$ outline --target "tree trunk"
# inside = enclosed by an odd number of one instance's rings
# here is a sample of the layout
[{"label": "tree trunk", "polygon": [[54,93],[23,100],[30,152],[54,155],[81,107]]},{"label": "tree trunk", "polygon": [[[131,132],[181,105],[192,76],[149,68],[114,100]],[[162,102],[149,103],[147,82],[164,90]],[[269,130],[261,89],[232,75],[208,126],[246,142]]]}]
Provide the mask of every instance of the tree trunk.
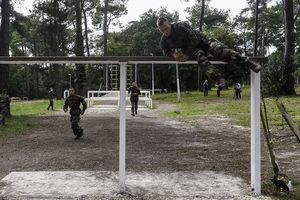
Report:
[{"label": "tree trunk", "polygon": [[259,7],[259,0],[256,0],[255,9],[255,32],[254,37],[255,35],[254,42],[254,46],[253,55],[256,56],[257,56],[258,39],[258,17],[259,9],[258,11]]},{"label": "tree trunk", "polygon": [[[61,99],[62,95],[62,74],[61,65],[57,64],[53,64],[54,73],[55,81],[55,85],[56,97],[57,99]],[[51,43],[52,48],[51,53],[55,56],[61,56],[59,48],[59,43],[58,45],[59,38],[58,38],[60,34],[58,31],[53,31],[52,36],[51,34],[51,39],[53,39],[53,41]],[[53,13],[59,13],[60,7],[59,9],[59,4],[58,0],[54,0],[53,3]],[[53,18],[53,27],[57,28],[57,30],[60,30],[56,27],[59,27],[59,20],[58,16],[54,15]]]},{"label": "tree trunk", "polygon": [[[88,31],[87,16],[85,8],[85,0],[82,0],[82,7],[84,19],[84,24],[85,40],[87,56],[90,56],[90,52],[88,36]],[[91,69],[92,65],[90,64],[87,65],[88,68],[87,73],[88,73],[87,76],[87,86],[88,90],[91,89],[92,83],[92,71]]]},{"label": "tree trunk", "polygon": [[[199,19],[199,30],[202,31],[203,26],[204,22],[204,18],[205,6],[205,0],[202,0],[201,9],[201,13]],[[200,0],[198,0],[199,5],[200,4]]]},{"label": "tree trunk", "polygon": [[[1,18],[0,37],[0,56],[9,56],[9,27],[10,9],[10,5],[9,0],[2,0],[1,11]],[[0,89],[9,89],[9,65],[5,64],[1,64],[3,65],[0,65]]]},{"label": "tree trunk", "polygon": [[34,66],[35,74],[35,79],[34,84],[35,92],[35,96],[36,98],[40,98],[39,89],[39,65],[34,65],[33,68]]},{"label": "tree trunk", "polygon": [[108,36],[108,28],[107,30],[108,24],[108,0],[105,0],[104,13],[103,31],[104,43],[104,56],[106,56],[108,52],[107,44]]},{"label": "tree trunk", "polygon": [[[199,65],[198,64],[198,68],[197,72],[198,70],[197,76],[198,82],[197,80],[198,84],[198,90],[201,91],[203,90],[202,85],[205,75],[204,75],[203,71]],[[199,19],[199,31],[202,31],[204,22],[204,18],[205,6],[205,0],[202,0],[201,3],[202,3],[201,6],[201,13]],[[200,4],[200,0],[198,0],[199,5]]]},{"label": "tree trunk", "polygon": [[284,11],[285,31],[285,44],[283,73],[285,74],[285,79],[279,91],[279,95],[291,95],[295,94],[295,90],[294,86],[295,82],[293,74],[294,74],[295,70],[295,68],[293,64],[293,58],[295,51],[295,44],[294,27],[294,23],[293,4],[293,0],[284,0]]},{"label": "tree trunk", "polygon": [[86,10],[84,8],[84,2],[86,1],[82,0],[82,7],[84,18],[84,25],[85,31],[84,29],[85,35],[85,40],[86,46],[87,56],[90,56],[89,42],[88,37],[88,28],[87,19]]},{"label": "tree trunk", "polygon": [[[75,51],[75,55],[78,56],[84,56],[84,49],[82,29],[82,17],[81,0],[76,0],[75,4],[76,16],[76,32]],[[76,64],[76,89],[78,94],[83,95],[84,95],[84,87],[86,82],[85,71],[85,66],[82,64]]]}]

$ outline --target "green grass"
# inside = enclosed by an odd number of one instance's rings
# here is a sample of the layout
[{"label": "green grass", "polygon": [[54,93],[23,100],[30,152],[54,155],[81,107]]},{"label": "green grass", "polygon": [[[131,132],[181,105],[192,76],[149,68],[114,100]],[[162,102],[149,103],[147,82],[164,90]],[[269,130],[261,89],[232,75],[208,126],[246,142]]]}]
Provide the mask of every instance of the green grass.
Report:
[{"label": "green grass", "polygon": [[288,193],[285,193],[279,190],[270,179],[271,176],[272,178],[272,174],[268,175],[270,176],[264,177],[262,179],[262,195],[271,196],[272,196],[272,199],[289,200],[299,200],[300,198],[300,187],[299,182],[295,182],[295,181],[292,183],[293,187],[293,191]]},{"label": "green grass", "polygon": [[[181,92],[181,102],[177,103],[177,97],[176,93],[167,93],[156,94],[153,96],[154,104],[167,103],[176,105],[173,110],[165,111],[165,115],[172,118],[191,121],[196,118],[203,115],[220,115],[234,119],[236,124],[248,127],[250,126],[250,87],[243,88],[241,100],[234,100],[233,97],[234,90],[231,88],[221,91],[221,97],[217,97],[215,90],[210,91],[208,97],[204,97],[202,92],[195,91],[189,92]],[[264,195],[270,196],[275,199],[290,200],[300,200],[300,183],[293,181],[294,191],[290,193],[284,193],[279,191],[269,179],[271,175],[267,177],[263,177],[262,182],[262,190]],[[300,100],[299,95],[291,96],[280,97],[280,100],[284,105],[287,111],[295,123],[300,127]],[[271,126],[287,126],[278,109],[275,103],[276,98],[270,97],[272,98],[265,98],[266,105],[269,124]],[[296,87],[296,93],[300,95],[300,87]]]},{"label": "green grass", "polygon": [[[166,111],[164,114],[169,117],[179,119],[191,119],[196,118],[202,115],[220,115],[234,119],[238,125],[249,127],[250,125],[250,87],[244,87],[242,93],[242,99],[238,100],[233,99],[234,90],[231,88],[221,91],[221,97],[217,97],[214,89],[209,92],[209,96],[204,97],[202,92],[194,91],[181,93],[181,102],[177,102],[177,93],[165,93],[155,94],[153,97],[155,103],[166,103],[175,104],[175,108],[170,111]],[[280,97],[280,99],[285,106],[289,114],[297,125],[300,126],[300,99],[298,95],[294,96]],[[275,98],[265,98],[267,108],[267,112],[270,126],[281,126],[286,124],[281,115],[275,103]],[[300,93],[300,87],[296,88],[298,94]]]},{"label": "green grass", "polygon": [[[54,111],[48,111],[47,109],[49,100],[40,100],[38,101],[30,101],[12,102],[11,105],[11,112],[12,116],[6,118],[6,126],[0,126],[0,137],[9,135],[14,134],[20,134],[29,129],[33,127],[38,125],[37,123],[36,125],[34,118],[38,116],[46,114]],[[54,106],[57,110],[62,108],[63,102],[62,100],[56,100],[58,101],[54,101]]]}]

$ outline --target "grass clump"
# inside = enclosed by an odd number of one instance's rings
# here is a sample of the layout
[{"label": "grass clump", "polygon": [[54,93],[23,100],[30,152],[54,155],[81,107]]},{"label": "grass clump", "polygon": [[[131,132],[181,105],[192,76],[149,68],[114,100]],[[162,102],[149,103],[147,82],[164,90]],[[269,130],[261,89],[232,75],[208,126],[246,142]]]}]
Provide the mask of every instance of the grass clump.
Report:
[{"label": "grass clump", "polygon": [[[165,93],[155,94],[153,97],[154,101],[160,104],[175,104],[174,110],[166,111],[164,114],[169,117],[179,119],[192,119],[200,116],[215,115],[220,115],[236,120],[237,125],[241,125],[246,127],[250,127],[250,90],[249,86],[243,87],[242,95],[242,99],[237,100],[233,98],[234,90],[233,88],[221,91],[221,96],[217,98],[215,89],[211,90],[208,96],[204,97],[202,92],[194,91],[181,93],[181,101],[177,102],[177,93]],[[294,122],[300,127],[300,99],[298,95],[286,96],[279,98],[283,103]],[[286,123],[283,119],[275,103],[276,97],[270,97],[265,99],[270,127],[271,126],[286,126]],[[300,87],[296,88],[298,94],[300,91]]]},{"label": "grass clump", "polygon": [[[48,100],[41,100],[37,101],[28,101],[12,102],[11,105],[11,112],[12,116],[7,116],[6,119],[6,125],[4,126],[0,126],[0,137],[9,135],[14,134],[20,134],[37,125],[34,119],[38,116],[44,115],[54,111],[48,111],[47,109],[49,102]],[[58,100],[54,102],[54,108],[56,108],[56,112],[62,108],[63,102],[62,100]]]}]

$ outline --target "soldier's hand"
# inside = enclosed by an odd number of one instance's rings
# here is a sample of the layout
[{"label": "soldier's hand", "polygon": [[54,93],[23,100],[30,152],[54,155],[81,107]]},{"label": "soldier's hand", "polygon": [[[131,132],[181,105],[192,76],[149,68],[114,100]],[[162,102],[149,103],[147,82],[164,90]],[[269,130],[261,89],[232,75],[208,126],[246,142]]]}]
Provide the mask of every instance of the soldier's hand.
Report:
[{"label": "soldier's hand", "polygon": [[206,65],[209,64],[209,61],[207,57],[205,56],[200,56],[202,57],[198,58],[198,64]]},{"label": "soldier's hand", "polygon": [[82,116],[85,112],[85,110],[82,110],[81,113]]},{"label": "soldier's hand", "polygon": [[174,55],[173,55],[176,61],[181,62],[187,61],[188,60],[188,56],[182,53],[183,52],[177,52],[179,53],[174,53]]},{"label": "soldier's hand", "polygon": [[68,110],[68,108],[63,108],[64,112],[66,113]]}]

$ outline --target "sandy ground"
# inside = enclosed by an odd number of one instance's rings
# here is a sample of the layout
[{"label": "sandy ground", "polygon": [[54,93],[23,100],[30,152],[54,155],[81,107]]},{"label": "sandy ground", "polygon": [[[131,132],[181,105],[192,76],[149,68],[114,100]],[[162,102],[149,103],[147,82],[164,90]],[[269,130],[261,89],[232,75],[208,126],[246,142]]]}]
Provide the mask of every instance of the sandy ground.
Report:
[{"label": "sandy ground", "polygon": [[[138,116],[132,117],[127,111],[126,170],[127,174],[126,183],[126,195],[118,195],[118,172],[119,124],[118,111],[111,110],[88,109],[81,121],[81,125],[84,129],[83,139],[75,140],[70,127],[69,116],[61,111],[40,117],[35,121],[41,124],[29,132],[16,136],[0,138],[0,161],[1,165],[0,178],[0,199],[160,199],[268,199],[264,196],[257,198],[253,197],[250,187],[250,129],[234,125],[233,121],[220,116],[203,116],[188,122],[167,119],[161,115],[160,111],[173,108],[169,105],[161,105],[157,110],[141,110]],[[300,145],[289,130],[275,130],[275,148],[281,169],[293,180],[300,181]],[[262,159],[262,176],[270,177],[271,168],[264,144]],[[35,188],[40,188],[43,192],[34,193],[27,188],[21,187],[25,183],[21,181],[36,182]],[[71,185],[63,187],[59,183],[72,178],[74,182],[83,186],[76,189]],[[87,192],[94,188],[90,184],[101,185],[92,193]],[[88,176],[97,177],[92,179],[77,179]],[[48,184],[38,181],[49,180]],[[262,144],[266,143],[262,134]],[[28,188],[33,186],[27,183]],[[57,188],[63,188],[60,192]]]}]

